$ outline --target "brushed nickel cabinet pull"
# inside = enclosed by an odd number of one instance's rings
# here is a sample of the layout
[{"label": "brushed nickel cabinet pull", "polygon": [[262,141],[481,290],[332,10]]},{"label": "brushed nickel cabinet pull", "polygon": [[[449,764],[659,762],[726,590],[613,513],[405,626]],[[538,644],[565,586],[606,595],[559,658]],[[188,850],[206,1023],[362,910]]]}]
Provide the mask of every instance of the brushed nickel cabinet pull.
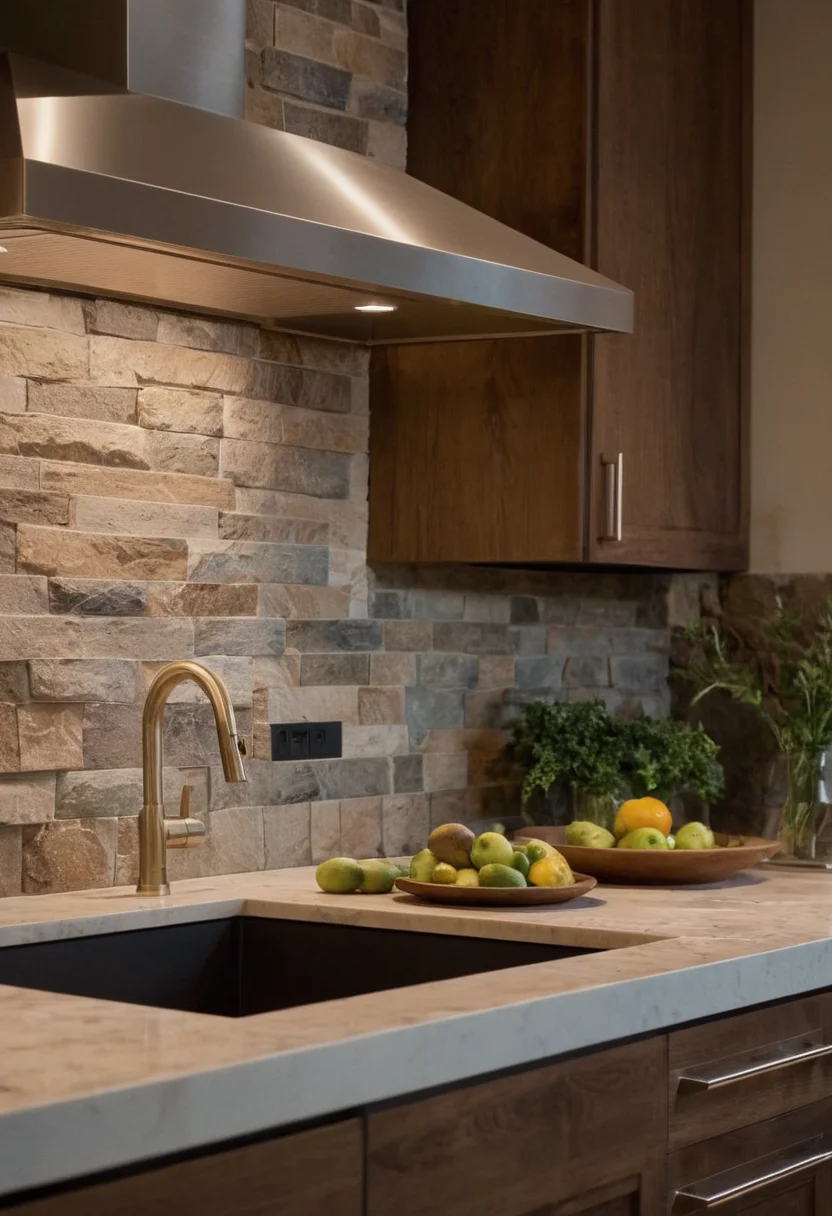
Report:
[{"label": "brushed nickel cabinet pull", "polygon": [[763,1190],[774,1183],[815,1169],[832,1161],[832,1152],[823,1148],[823,1137],[819,1136],[757,1159],[677,1190],[671,1208],[673,1216],[686,1216],[690,1213],[713,1211],[736,1200]]},{"label": "brushed nickel cabinet pull", "polygon": [[733,1066],[727,1065],[724,1061],[709,1070],[703,1069],[680,1075],[677,1088],[678,1094],[687,1094],[717,1090],[786,1067],[832,1056],[832,1045],[807,1043],[805,1036],[798,1040],[789,1040],[777,1046],[771,1056],[762,1060],[757,1058],[747,1065]]},{"label": "brushed nickel cabinet pull", "polygon": [[619,452],[614,459],[609,459],[602,455],[601,460],[604,471],[604,532],[600,539],[604,541],[619,542],[623,541],[623,453]]}]

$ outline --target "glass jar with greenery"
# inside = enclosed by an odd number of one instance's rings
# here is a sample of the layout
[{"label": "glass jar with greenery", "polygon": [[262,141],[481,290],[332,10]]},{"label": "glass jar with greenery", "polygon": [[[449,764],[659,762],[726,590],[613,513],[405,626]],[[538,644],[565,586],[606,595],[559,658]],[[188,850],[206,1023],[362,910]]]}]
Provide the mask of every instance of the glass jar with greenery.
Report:
[{"label": "glass jar with greenery", "polygon": [[696,817],[707,821],[710,805],[724,793],[724,773],[718,758],[719,748],[700,725],[694,726],[674,719],[643,716],[625,725],[624,771],[630,795],[636,798],[651,796],[669,804],[676,796],[690,794],[696,797],[702,806]]}]

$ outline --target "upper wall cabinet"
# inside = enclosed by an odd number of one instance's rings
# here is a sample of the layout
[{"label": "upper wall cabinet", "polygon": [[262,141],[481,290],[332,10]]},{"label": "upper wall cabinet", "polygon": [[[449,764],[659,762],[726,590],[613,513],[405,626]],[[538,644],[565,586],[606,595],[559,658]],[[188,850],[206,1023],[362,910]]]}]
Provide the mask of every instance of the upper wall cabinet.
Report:
[{"label": "upper wall cabinet", "polygon": [[412,0],[410,7],[409,172],[635,290],[637,331],[632,335],[568,336],[377,348],[372,361],[370,556],[381,561],[617,564],[736,570],[746,564],[750,130],[750,2],[743,0]]}]

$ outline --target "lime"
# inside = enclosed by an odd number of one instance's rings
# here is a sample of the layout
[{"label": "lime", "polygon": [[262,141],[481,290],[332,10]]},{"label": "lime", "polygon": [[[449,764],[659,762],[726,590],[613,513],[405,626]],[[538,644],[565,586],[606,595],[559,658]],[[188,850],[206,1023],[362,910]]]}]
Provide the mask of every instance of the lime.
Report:
[{"label": "lime", "polygon": [[498,863],[491,863],[482,867],[479,872],[479,885],[483,887],[527,887],[526,878],[517,870],[510,866]]},{"label": "lime", "polygon": [[555,851],[554,847],[546,842],[536,839],[532,839],[525,842],[523,846],[523,850],[531,863],[533,864],[547,856],[552,855]]},{"label": "lime", "polygon": [[524,879],[528,877],[531,864],[525,853],[519,850],[515,850],[512,864],[514,869],[523,875]]},{"label": "lime", "polygon": [[359,889],[362,894],[389,893],[393,888],[395,880],[399,875],[399,867],[385,859],[367,859],[358,862],[363,872],[363,881]]},{"label": "lime", "polygon": [[316,881],[323,892],[336,894],[356,892],[364,880],[364,873],[360,865],[354,859],[338,857],[330,859],[320,864],[316,871]]}]

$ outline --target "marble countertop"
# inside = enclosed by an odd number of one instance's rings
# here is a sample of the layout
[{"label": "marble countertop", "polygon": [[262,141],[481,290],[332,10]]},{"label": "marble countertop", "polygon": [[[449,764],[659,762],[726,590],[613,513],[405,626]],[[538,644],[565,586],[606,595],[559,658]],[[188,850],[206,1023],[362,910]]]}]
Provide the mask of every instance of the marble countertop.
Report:
[{"label": "marble countertop", "polygon": [[496,984],[488,973],[236,1019],[149,1008],[0,986],[0,1196],[313,1118],[745,1007],[832,985],[832,875],[763,867],[714,886],[651,889],[604,886],[576,902],[526,910],[439,908],[402,896],[331,896],[317,892],[311,868],[179,882],[166,899],[139,899],[128,888],[0,900],[0,947],[245,914],[259,916],[556,944],[602,951],[513,969],[510,984]]}]

